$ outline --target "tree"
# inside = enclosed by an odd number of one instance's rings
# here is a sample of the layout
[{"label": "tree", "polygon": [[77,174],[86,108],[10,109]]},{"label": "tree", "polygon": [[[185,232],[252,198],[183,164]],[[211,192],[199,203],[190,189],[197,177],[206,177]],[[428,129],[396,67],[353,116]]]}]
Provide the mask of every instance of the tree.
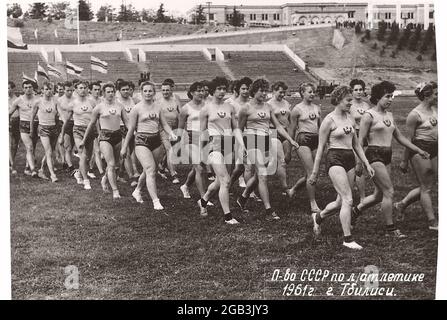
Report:
[{"label": "tree", "polygon": [[392,44],[396,43],[399,37],[399,27],[395,21],[394,21],[391,26],[391,32],[388,38],[387,43],[388,44]]},{"label": "tree", "polygon": [[123,3],[120,7],[120,10],[117,16],[117,20],[121,22],[122,21],[128,21],[129,19],[128,15],[127,8]]},{"label": "tree", "polygon": [[65,19],[66,17],[66,12],[69,8],[70,6],[70,2],[60,2],[56,3],[52,3],[49,9],[48,14],[51,17],[56,20]]},{"label": "tree", "polygon": [[195,12],[193,20],[194,22],[194,24],[205,24],[206,22],[206,17],[204,13],[204,7],[203,9],[202,5],[199,5]]},{"label": "tree", "polygon": [[141,13],[140,11],[140,16],[142,21],[152,22],[156,20],[155,19],[156,14],[154,10],[150,9],[142,9]]},{"label": "tree", "polygon": [[29,14],[31,19],[42,19],[47,16],[46,12],[48,8],[48,6],[44,3],[40,2],[36,2],[29,6],[31,7],[30,10]]},{"label": "tree", "polygon": [[166,21],[170,18],[168,18],[165,16],[165,12],[164,5],[165,4],[161,3],[159,8],[156,13],[156,17],[155,22],[160,23],[168,22]]},{"label": "tree", "polygon": [[233,10],[233,14],[231,20],[231,25],[237,27],[241,26],[241,14],[236,10],[236,6],[234,6]]},{"label": "tree", "polygon": [[79,0],[78,4],[79,14],[79,20],[82,21],[89,21],[93,19],[93,13],[91,10],[90,4],[88,3],[84,0]]},{"label": "tree", "polygon": [[107,21],[113,21],[114,17],[115,19],[115,13],[114,15],[115,8],[114,8],[110,5],[103,5],[105,6],[101,6],[96,14],[97,20],[98,21],[106,21],[106,17],[107,17]]},{"label": "tree", "polygon": [[17,18],[21,16],[22,16],[23,12],[21,7],[19,4],[15,3],[14,3],[11,5],[8,4],[7,9],[7,16],[9,17],[12,15],[13,18]]},{"label": "tree", "polygon": [[414,51],[417,49],[418,43],[421,37],[422,28],[420,24],[418,24],[414,33],[411,38],[408,46],[409,50]]},{"label": "tree", "polygon": [[383,20],[379,22],[378,27],[377,39],[380,41],[384,41],[386,30],[386,24]]},{"label": "tree", "polygon": [[357,34],[361,34],[362,32],[362,27],[360,22],[357,22],[355,26],[355,33]]}]

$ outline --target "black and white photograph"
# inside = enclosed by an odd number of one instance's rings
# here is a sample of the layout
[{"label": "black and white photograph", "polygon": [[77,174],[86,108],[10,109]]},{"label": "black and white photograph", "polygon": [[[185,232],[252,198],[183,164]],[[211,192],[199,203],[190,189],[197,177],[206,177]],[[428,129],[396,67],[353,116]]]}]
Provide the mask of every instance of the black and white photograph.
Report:
[{"label": "black and white photograph", "polygon": [[[442,276],[439,224],[445,229],[439,194],[438,130],[443,122],[438,115],[438,83],[442,84],[440,66],[442,30],[440,1],[420,0],[385,1],[185,0],[136,0],[62,1],[7,0],[2,22],[8,44],[4,51],[3,87],[8,86],[8,118],[3,110],[2,151],[8,150],[10,171],[6,173],[6,153],[2,158],[2,257],[6,261],[3,299],[21,300],[195,300],[196,307],[181,302],[171,313],[181,316],[269,315],[268,301],[321,300],[423,300],[446,299],[446,276]],[[199,306],[202,300],[222,302],[218,310]],[[241,300],[241,305],[225,305],[225,300]]]}]

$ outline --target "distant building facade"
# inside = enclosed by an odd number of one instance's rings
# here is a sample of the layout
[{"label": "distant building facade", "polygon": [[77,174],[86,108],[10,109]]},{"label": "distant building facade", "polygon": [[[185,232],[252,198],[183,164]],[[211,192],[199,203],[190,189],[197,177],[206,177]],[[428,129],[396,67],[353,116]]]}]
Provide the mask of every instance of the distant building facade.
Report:
[{"label": "distant building facade", "polygon": [[[235,9],[241,16],[242,20],[246,25],[259,26],[286,26],[320,24],[329,24],[349,22],[362,22],[371,28],[377,28],[380,21],[384,21],[390,25],[395,20],[403,29],[408,23],[417,24],[422,24],[426,30],[431,22],[434,24],[434,8],[433,4],[422,4],[406,5],[402,4],[392,5],[373,5],[366,3],[290,3],[274,6],[232,5],[214,5],[209,2],[201,5],[208,23],[221,24],[230,24]],[[188,21],[193,21],[199,5],[187,11]]]}]

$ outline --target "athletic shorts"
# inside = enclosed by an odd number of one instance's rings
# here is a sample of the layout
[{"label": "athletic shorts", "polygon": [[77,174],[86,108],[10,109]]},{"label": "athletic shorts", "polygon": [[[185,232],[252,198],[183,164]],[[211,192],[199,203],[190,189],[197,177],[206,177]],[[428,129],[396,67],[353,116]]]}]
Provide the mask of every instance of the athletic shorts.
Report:
[{"label": "athletic shorts", "polygon": [[19,117],[13,117],[15,118],[10,118],[9,125],[9,131],[14,137],[19,138],[20,136],[20,122]]},{"label": "athletic shorts", "polygon": [[162,142],[161,141],[160,134],[158,133],[144,133],[140,132],[142,133],[136,133],[135,138],[135,146],[142,146],[146,147],[151,151],[155,150],[156,149],[161,146]]},{"label": "athletic shorts", "polygon": [[[430,159],[432,159],[438,156],[438,141],[428,141],[416,139],[412,139],[412,143],[424,151],[425,151],[430,154]],[[410,154],[410,158],[414,156],[416,153],[411,150],[409,150]]]},{"label": "athletic shorts", "polygon": [[53,142],[58,138],[57,125],[40,125],[39,123],[38,130],[38,135],[41,137],[46,137],[50,138],[50,141]]},{"label": "athletic shorts", "polygon": [[[81,140],[84,138],[87,127],[87,126],[74,125],[73,128],[73,137],[78,139]],[[96,127],[93,127],[88,138],[88,140],[89,142],[94,140],[98,135],[96,131]]]},{"label": "athletic shorts", "polygon": [[[188,139],[186,144],[189,145],[194,145],[199,146],[201,145],[200,140],[201,136],[201,132],[197,131],[193,131],[189,130],[187,131]],[[206,144],[206,141],[205,142]]]},{"label": "athletic shorts", "polygon": [[374,163],[375,162],[381,162],[385,164],[385,165],[389,165],[391,163],[392,157],[392,151],[391,147],[373,146],[368,146],[365,152],[365,155],[370,164]]},{"label": "athletic shorts", "polygon": [[73,133],[74,121],[72,120],[68,120],[70,121],[67,121],[65,128],[64,134],[65,134],[69,135],[72,139],[73,137]]},{"label": "athletic shorts", "polygon": [[99,140],[100,142],[103,141],[107,142],[113,147],[114,147],[120,143],[121,143],[122,140],[121,131],[120,129],[113,131],[114,130],[101,129],[99,136]]},{"label": "athletic shorts", "polygon": [[58,120],[56,125],[57,127],[58,134],[60,134],[63,124],[63,121],[62,120]]},{"label": "athletic shorts", "polygon": [[231,155],[232,156],[234,148],[235,139],[234,136],[222,136],[218,135],[220,136],[210,136],[209,139],[208,147],[209,149],[209,153],[216,152],[220,152],[225,158],[229,155]]},{"label": "athletic shorts", "polygon": [[[181,139],[181,137],[177,137],[177,140],[170,140],[170,136],[167,134],[165,130],[161,129],[160,132],[160,138],[165,149],[168,148],[169,148],[178,143]],[[175,129],[174,127],[173,131]]]},{"label": "athletic shorts", "polygon": [[121,125],[120,128],[121,136],[123,140],[125,139],[127,134],[128,130],[124,125]]},{"label": "athletic shorts", "polygon": [[327,173],[331,167],[334,166],[340,166],[344,168],[346,172],[348,172],[355,167],[356,163],[355,157],[354,153],[352,149],[337,149],[333,148],[335,149],[329,149],[327,154],[326,161],[326,165]]},{"label": "athletic shorts", "polygon": [[246,134],[245,135],[244,133],[243,139],[245,147],[247,151],[249,150],[256,149],[260,150],[263,154],[267,154],[270,150],[271,144],[271,139],[269,135]]},{"label": "athletic shorts", "polygon": [[318,147],[319,138],[318,134],[311,133],[307,132],[301,132],[297,134],[296,142],[297,142],[299,146],[305,146],[309,147],[311,151],[316,150]]},{"label": "athletic shorts", "polygon": [[[19,127],[20,133],[23,133],[30,134],[30,121],[26,121],[20,120]],[[33,126],[34,132],[37,133],[38,127],[38,121],[34,121]]]}]

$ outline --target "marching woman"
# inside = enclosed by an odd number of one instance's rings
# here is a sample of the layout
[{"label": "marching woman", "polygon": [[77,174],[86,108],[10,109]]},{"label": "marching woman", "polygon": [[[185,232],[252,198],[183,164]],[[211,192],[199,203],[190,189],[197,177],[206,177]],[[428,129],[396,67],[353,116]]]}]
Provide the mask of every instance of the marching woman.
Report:
[{"label": "marching woman", "polygon": [[[306,173],[305,177],[300,178],[292,188],[287,191],[289,197],[293,197],[297,189],[303,185],[306,184],[307,191],[310,202],[311,212],[321,212],[315,200],[315,186],[310,184],[309,183],[306,177],[309,177],[313,170],[315,154],[318,147],[318,133],[321,121],[321,112],[320,107],[313,103],[315,95],[315,86],[311,83],[302,83],[299,88],[299,92],[303,100],[291,110],[289,133],[291,137],[296,137],[296,140],[300,147],[297,151],[302,162]],[[298,128],[297,135],[294,134]]]},{"label": "marching woman", "polygon": [[[266,103],[267,92],[269,88],[269,83],[264,79],[256,79],[250,88],[250,95],[252,98],[248,104],[243,105],[239,113],[239,129],[242,131],[244,127],[244,141],[247,152],[247,159],[255,168],[256,174],[247,181],[247,186],[242,194],[237,201],[242,210],[245,210],[245,205],[251,192],[257,187],[265,208],[267,219],[272,219],[276,220],[281,219],[271,207],[267,182],[267,177],[271,172],[273,166],[269,166],[272,157],[277,157],[272,154],[271,146],[270,127],[272,123],[278,132],[284,139],[289,141],[294,147],[299,147],[297,143],[293,140],[282,126],[276,117],[273,109],[270,104]],[[272,170],[275,172],[276,168]]]},{"label": "marching woman", "polygon": [[[280,125],[286,130],[288,130],[290,123],[290,103],[284,99],[288,87],[283,81],[278,81],[272,85],[273,97],[268,102],[272,107],[275,115]],[[276,155],[276,160],[277,168],[276,172],[280,180],[282,186],[284,190],[288,190],[287,179],[286,164],[290,162],[291,158],[291,146],[289,141],[280,135],[277,135],[272,139],[273,155]]]},{"label": "marching woman", "polygon": [[[86,81],[81,81],[76,84],[76,90],[77,94],[68,111],[67,112],[67,120],[73,119],[73,135],[76,147],[80,156],[79,161],[79,172],[75,173],[78,179],[78,184],[83,184],[85,190],[90,190],[91,186],[88,174],[89,165],[89,161],[93,154],[94,142],[98,134],[97,133],[96,126],[93,127],[88,138],[84,139],[87,128],[91,120],[93,111],[95,104],[93,100],[88,98],[88,85]],[[61,130],[64,132],[68,121],[65,121]],[[63,139],[59,137],[59,143],[63,144]],[[81,142],[84,142],[83,147],[81,147]]]},{"label": "marching woman", "polygon": [[393,137],[401,144],[415,153],[419,154],[423,159],[428,159],[430,155],[406,139],[395,125],[392,113],[388,111],[394,98],[393,93],[396,89],[394,85],[388,81],[384,81],[372,87],[370,101],[374,106],[367,110],[361,120],[359,138],[360,145],[363,147],[363,141],[367,139],[368,146],[366,149],[365,154],[368,160],[375,172],[373,179],[375,185],[375,189],[373,194],[365,198],[357,207],[353,206],[352,215],[353,224],[365,209],[369,208],[381,202],[381,207],[385,220],[387,234],[399,239],[407,237],[394,225],[393,216],[393,197],[394,191],[389,171],[392,158],[392,152],[391,145]]},{"label": "marching woman", "polygon": [[90,136],[94,131],[97,120],[99,119],[100,133],[99,132],[100,150],[107,162],[106,174],[102,177],[101,182],[102,187],[105,192],[109,191],[107,183],[109,181],[113,194],[113,199],[118,199],[120,196],[117,186],[116,171],[115,169],[119,161],[119,155],[121,140],[120,119],[127,125],[127,116],[123,105],[115,100],[115,86],[110,81],[103,86],[103,91],[104,99],[92,110],[91,119],[88,125],[83,138],[79,145],[80,148],[90,144],[92,140]]},{"label": "marching woman", "polygon": [[[54,171],[53,153],[54,153],[58,138],[58,130],[56,122],[56,118],[58,114],[56,106],[56,99],[53,95],[53,84],[49,82],[44,82],[42,87],[43,89],[43,96],[34,105],[31,117],[31,122],[33,122],[37,113],[37,115],[39,120],[38,133],[45,152],[45,160],[50,174],[51,182],[57,182],[58,180]],[[32,126],[30,136],[33,137],[37,134]]]},{"label": "marching woman", "polygon": [[[10,117],[9,127],[10,149],[10,158],[9,158],[11,174],[15,175],[17,173],[15,165],[15,159],[17,152],[18,147],[20,140],[20,125],[19,112],[17,109]],[[8,105],[10,109],[16,97],[14,94],[15,85],[13,81],[8,81]]]},{"label": "marching woman", "polygon": [[[360,121],[365,111],[369,109],[370,105],[362,99],[365,97],[365,84],[363,80],[358,79],[354,79],[350,82],[350,86],[353,91],[353,97],[352,104],[350,109],[350,113],[353,118],[355,122],[355,129],[357,137],[359,136]],[[361,161],[357,161],[355,181],[359,192],[360,202],[365,198],[365,176],[362,171],[363,167]]]},{"label": "marching woman", "polygon": [[308,180],[310,184],[315,185],[317,178],[325,146],[328,144],[327,163],[326,169],[335,189],[337,192],[337,196],[336,200],[328,204],[320,213],[314,211],[312,214],[314,225],[314,231],[317,236],[321,233],[321,224],[325,218],[335,213],[336,210],[340,209],[340,221],[342,226],[344,237],[343,245],[351,249],[362,249],[362,247],[353,240],[351,233],[351,214],[353,202],[352,192],[355,176],[356,156],[365,166],[370,176],[374,176],[374,171],[366,158],[363,150],[360,146],[355,131],[355,120],[351,117],[350,112],[351,104],[353,100],[352,93],[352,89],[346,86],[339,86],[331,94],[331,102],[335,107],[334,111],[327,115],[323,121],[319,130],[319,141],[312,172]]},{"label": "marching woman", "polygon": [[26,149],[26,165],[25,174],[31,175],[33,177],[39,176],[35,169],[35,159],[34,154],[38,138],[36,134],[33,138],[30,134],[32,125],[34,128],[33,132],[37,132],[38,121],[31,122],[32,109],[39,98],[34,95],[33,86],[33,82],[27,80],[22,83],[22,87],[24,91],[24,94],[16,99],[11,105],[9,112],[10,118],[18,109],[20,122],[20,137]]},{"label": "marching woman", "polygon": [[205,194],[206,187],[204,174],[206,170],[202,164],[200,156],[200,139],[201,135],[200,118],[200,112],[205,104],[203,99],[204,91],[201,82],[194,82],[190,87],[187,94],[191,101],[186,104],[181,108],[179,118],[179,132],[183,133],[185,129],[185,124],[188,139],[182,150],[186,150],[188,159],[193,166],[189,173],[186,181],[180,188],[184,198],[191,198],[189,191],[190,187],[195,180],[196,185],[201,197]]},{"label": "marching woman", "polygon": [[[160,136],[160,127],[162,127],[169,136],[171,141],[177,140],[177,136],[172,131],[164,117],[161,105],[153,102],[156,91],[154,83],[146,81],[140,85],[143,100],[136,105],[129,114],[128,131],[120,152],[122,157],[126,156],[129,144],[135,133],[135,152],[138,159],[143,168],[143,172],[140,176],[137,187],[132,195],[140,202],[142,202],[141,195],[141,187],[145,179],[147,188],[155,210],[164,210],[157,195],[156,180],[157,165],[163,155],[163,148]],[[135,193],[139,195],[138,200]]]},{"label": "marching woman", "polygon": [[223,77],[216,77],[211,83],[208,88],[212,98],[211,102],[206,102],[200,113],[200,117],[201,133],[208,131],[209,138],[209,142],[205,151],[209,151],[207,157],[208,163],[212,168],[216,175],[216,179],[208,187],[206,192],[198,202],[201,215],[206,217],[207,213],[206,207],[211,196],[219,189],[219,198],[222,209],[224,213],[225,223],[233,225],[239,223],[231,214],[229,202],[229,190],[230,174],[227,165],[231,166],[233,155],[233,147],[235,140],[242,146],[243,142],[242,136],[235,119],[235,111],[232,105],[223,101],[228,88],[228,80]]},{"label": "marching woman", "polygon": [[407,149],[404,154],[404,158],[400,166],[403,171],[407,171],[409,159],[410,161],[420,186],[410,191],[406,197],[399,202],[395,203],[394,207],[398,213],[397,220],[403,220],[405,207],[416,201],[420,200],[423,209],[427,216],[430,230],[438,230],[438,223],[434,213],[431,198],[431,189],[438,172],[438,140],[437,91],[437,83],[432,82],[419,84],[415,91],[417,96],[421,102],[409,114],[406,122],[410,139],[412,143],[430,154],[430,158],[426,159],[415,153]]}]

